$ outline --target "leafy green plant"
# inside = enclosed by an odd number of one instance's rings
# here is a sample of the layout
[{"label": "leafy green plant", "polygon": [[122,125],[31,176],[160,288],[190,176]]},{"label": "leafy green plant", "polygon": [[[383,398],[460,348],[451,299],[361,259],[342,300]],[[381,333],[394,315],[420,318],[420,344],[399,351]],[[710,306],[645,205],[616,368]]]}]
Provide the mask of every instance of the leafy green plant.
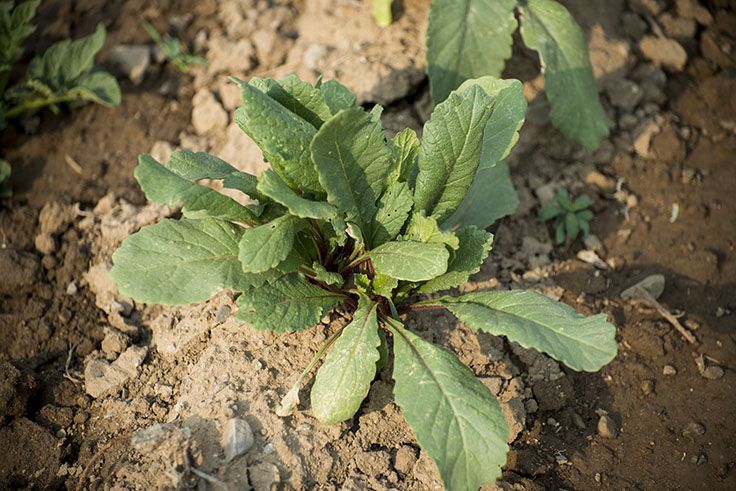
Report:
[{"label": "leafy green plant", "polygon": [[6,160],[0,158],[0,198],[7,198],[12,196],[12,190],[9,183],[9,179],[11,175],[12,169],[10,163]]},{"label": "leafy green plant", "polygon": [[192,65],[206,65],[206,59],[195,53],[191,53],[184,43],[178,39],[167,34],[162,35],[157,31],[153,25],[143,20],[143,27],[159,49],[161,50],[167,60],[177,69],[182,73],[186,73]]},{"label": "leafy green plant", "polygon": [[[378,369],[392,352],[395,398],[421,446],[435,462],[447,489],[474,489],[497,478],[506,460],[508,428],[497,399],[453,354],[410,331],[403,322],[415,310],[446,308],[473,330],[490,333],[545,352],[575,370],[596,371],[616,355],[615,329],[602,314],[587,318],[566,305],[529,291],[489,291],[427,299],[424,295],[455,288],[478,272],[492,245],[493,235],[483,229],[517,207],[504,159],[517,140],[526,107],[520,81],[486,77],[467,81],[436,107],[420,138],[409,128],[388,140],[376,112],[355,107],[356,96],[336,81],[306,83],[293,76],[281,81],[254,78],[248,83],[240,81],[243,104],[234,115],[238,124],[258,145],[273,168],[256,177],[239,171],[220,159],[203,153],[176,151],[164,166],[142,154],[134,174],[149,200],[170,206],[181,205],[182,217],[147,226],[126,239],[113,256],[112,277],[122,293],[142,302],[164,304],[199,303],[225,287],[239,292],[237,317],[256,329],[290,334],[313,326],[334,307],[350,312],[353,321],[332,333],[285,398],[279,414],[298,404],[299,385],[328,350],[311,389],[312,413],[325,424],[352,419],[367,394]],[[245,205],[198,183],[200,179],[222,180],[222,187],[242,192],[257,203]]]},{"label": "leafy green plant", "polygon": [[[512,52],[512,34],[520,23],[521,38],[527,47],[538,52],[544,76],[545,92],[551,106],[550,120],[567,136],[590,150],[597,148],[602,138],[608,135],[607,119],[600,103],[583,33],[573,17],[562,5],[553,0],[432,0],[426,39],[427,45],[428,73],[432,97],[436,104],[442,101],[465,80],[487,75],[499,76]],[[519,17],[518,25],[515,11]]]},{"label": "leafy green plant", "polygon": [[388,26],[393,22],[392,13],[392,0],[372,0],[372,10],[374,19],[377,25],[384,27]]},{"label": "leafy green plant", "polygon": [[556,204],[547,205],[541,208],[538,213],[539,220],[544,221],[554,220],[553,226],[555,231],[555,241],[558,245],[564,243],[566,238],[573,242],[582,231],[583,239],[588,237],[590,231],[589,222],[594,216],[593,212],[587,208],[593,203],[590,197],[584,194],[578,197],[573,202],[570,198],[568,191],[564,188],[559,188],[555,195]]},{"label": "leafy green plant", "polygon": [[8,120],[48,106],[53,112],[58,112],[60,104],[78,105],[88,101],[94,102],[107,106],[114,106],[120,103],[120,90],[116,80],[111,74],[102,70],[94,65],[94,58],[104,44],[106,33],[103,25],[99,24],[93,34],[75,41],[68,39],[55,43],[42,54],[38,55],[31,60],[24,80],[4,94],[7,105],[3,117]]},{"label": "leafy green plant", "polygon": [[30,23],[41,0],[29,0],[14,6],[14,1],[0,1],[0,94],[4,93],[10,75],[14,64],[19,60],[23,52],[23,41],[35,31],[35,26]]}]

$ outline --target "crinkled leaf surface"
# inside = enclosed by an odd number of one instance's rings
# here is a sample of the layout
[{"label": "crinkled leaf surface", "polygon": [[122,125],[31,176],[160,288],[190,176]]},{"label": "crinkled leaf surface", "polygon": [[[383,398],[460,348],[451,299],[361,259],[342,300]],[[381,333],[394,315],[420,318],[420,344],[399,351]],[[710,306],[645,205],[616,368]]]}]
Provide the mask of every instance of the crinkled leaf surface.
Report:
[{"label": "crinkled leaf surface", "polygon": [[418,291],[426,294],[457,287],[467,281],[471,275],[480,271],[480,267],[490,251],[493,239],[493,235],[485,231],[469,225],[456,233],[459,240],[459,248],[453,254],[448,266],[447,272],[421,285]]},{"label": "crinkled leaf surface", "polygon": [[23,51],[22,45],[24,40],[35,31],[35,26],[30,23],[41,0],[29,0],[18,4],[12,9],[13,2],[0,2],[0,78],[4,72],[9,72],[12,68],[12,64],[16,62],[20,57]]},{"label": "crinkled leaf surface", "polygon": [[410,211],[413,205],[412,193],[408,185],[404,182],[392,182],[378,201],[378,207],[372,227],[372,231],[371,244],[376,246],[386,242],[394,238],[401,230],[408,217]]},{"label": "crinkled leaf surface", "polygon": [[177,150],[172,155],[166,165],[171,171],[186,179],[196,181],[202,179],[222,180],[223,187],[240,191],[254,199],[264,200],[264,196],[257,191],[257,177],[241,171],[219,158],[204,152],[195,152],[187,150]]},{"label": "crinkled leaf surface", "polygon": [[320,89],[309,83],[301,80],[293,74],[280,81],[254,77],[248,83],[257,88],[289,110],[311,124],[318,129],[325,121],[331,117],[332,113],[325,100],[325,96]]},{"label": "crinkled leaf surface", "polygon": [[530,291],[513,290],[471,293],[457,298],[444,297],[435,302],[447,308],[469,327],[496,335],[502,335],[526,348],[532,348],[546,353],[574,370],[597,371],[615,357],[617,349],[615,338],[616,328],[608,322],[605,313],[587,317],[578,313],[570,306]]},{"label": "crinkled leaf surface", "polygon": [[414,192],[415,210],[426,212],[427,216],[435,216],[440,223],[451,214],[462,201],[474,178],[480,162],[481,147],[485,125],[493,111],[491,98],[477,84],[462,90],[455,91],[443,102],[436,107],[429,121],[425,124],[418,161],[418,170]]},{"label": "crinkled leaf surface", "polygon": [[374,121],[369,113],[358,108],[343,110],[323,125],[311,143],[312,154],[319,176],[320,183],[327,193],[328,201],[346,215],[348,220],[357,224],[366,237],[370,237],[371,226],[377,210],[376,202],[386,187],[393,165],[383,129],[380,124]]},{"label": "crinkled leaf surface", "polygon": [[292,215],[299,217],[326,220],[333,218],[337,215],[337,209],[331,204],[324,202],[319,202],[305,199],[294,192],[281,178],[275,171],[269,169],[263,172],[259,178],[257,188],[260,193],[281,204],[287,208]]},{"label": "crinkled leaf surface", "polygon": [[238,245],[243,228],[225,221],[213,218],[196,220],[190,219],[173,220],[167,219],[143,229],[127,238],[113,255],[113,266],[111,274],[121,293],[141,302],[170,305],[193,303],[206,300],[220,289],[235,286],[243,273],[238,256]]},{"label": "crinkled leaf surface", "polygon": [[501,472],[501,467],[506,461],[508,427],[498,402],[491,393],[455,355],[426,341],[393,322],[390,327],[394,336],[394,392],[396,401],[423,450],[433,459],[448,490],[477,490],[484,484],[493,484]]},{"label": "crinkled leaf surface", "polygon": [[333,115],[338,113],[341,109],[348,109],[355,106],[356,96],[346,87],[334,79],[323,82],[320,86],[320,91],[323,93],[326,103],[329,107]]},{"label": "crinkled leaf surface", "polygon": [[322,423],[331,424],[347,420],[353,417],[368,393],[376,372],[376,364],[380,357],[378,348],[381,343],[378,331],[377,314],[377,304],[366,297],[362,297],[350,323],[346,326],[318,371],[311,392],[312,409],[315,415]]},{"label": "crinkled leaf surface", "polygon": [[254,140],[273,167],[288,183],[313,194],[323,193],[310,155],[309,146],[317,130],[311,124],[259,90],[249,85],[241,85],[243,105],[235,112],[235,120],[244,132]]},{"label": "crinkled leaf surface", "polygon": [[391,141],[391,147],[394,159],[397,163],[395,170],[395,179],[404,182],[413,182],[416,172],[417,159],[420,148],[420,141],[415,131],[410,128],[406,128],[395,135]]},{"label": "crinkled leaf surface", "polygon": [[521,23],[521,35],[526,46],[539,52],[544,78],[544,89],[551,106],[550,119],[564,134],[590,150],[597,148],[602,138],[608,135],[607,119],[600,102],[583,32],[572,16],[562,4],[551,0],[528,0],[520,5]]},{"label": "crinkled leaf surface", "polygon": [[139,163],[134,172],[135,176],[148,199],[154,202],[171,206],[175,206],[180,203],[186,216],[196,218],[209,216],[248,223],[257,222],[257,218],[251,210],[227,196],[221,194],[210,188],[190,182],[160,164],[151,155],[143,154],[139,156]]},{"label": "crinkled leaf surface", "polygon": [[290,215],[285,215],[265,224],[244,230],[239,246],[239,257],[244,271],[254,273],[263,272],[273,268],[286,258],[292,249],[296,234],[306,227],[306,222]]},{"label": "crinkled leaf surface", "polygon": [[370,251],[369,255],[377,273],[381,273],[397,279],[411,281],[425,281],[440,275],[446,271],[449,253],[445,245],[440,243],[425,243],[414,241],[394,241],[385,243]]},{"label": "crinkled leaf surface", "polygon": [[237,303],[239,309],[237,314],[238,318],[248,323],[258,330],[270,330],[280,333],[301,331],[315,324],[333,307],[347,297],[321,288],[311,283],[296,273],[292,273],[283,277],[272,283],[246,292],[238,298]]},{"label": "crinkled leaf surface", "polygon": [[487,75],[500,76],[506,60],[512,53],[512,35],[517,25],[513,10],[517,4],[517,0],[433,0],[430,7],[429,26],[426,34],[428,71],[432,98],[435,103],[441,102],[465,80]]},{"label": "crinkled leaf surface", "polygon": [[426,217],[419,213],[415,213],[412,218],[407,227],[406,232],[401,239],[429,243],[437,243],[444,244],[454,250],[458,249],[459,245],[459,239],[453,232],[440,230],[436,220],[432,217]]},{"label": "crinkled leaf surface", "polygon": [[76,81],[76,86],[67,93],[80,99],[87,100],[109,107],[120,105],[121,97],[121,92],[117,81],[113,75],[107,72],[99,71],[93,72],[81,75]]}]

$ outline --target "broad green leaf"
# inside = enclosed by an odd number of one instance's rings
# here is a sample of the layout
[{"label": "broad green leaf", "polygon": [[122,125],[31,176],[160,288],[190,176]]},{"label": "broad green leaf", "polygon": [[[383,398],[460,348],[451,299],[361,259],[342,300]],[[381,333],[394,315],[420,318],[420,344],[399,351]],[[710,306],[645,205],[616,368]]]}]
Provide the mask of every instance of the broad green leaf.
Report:
[{"label": "broad green leaf", "polygon": [[386,242],[392,239],[398,235],[407,219],[413,204],[412,194],[408,184],[401,182],[392,182],[378,201],[378,208],[371,228],[372,232],[371,244],[376,246]]},{"label": "broad green leaf", "polygon": [[315,194],[323,194],[310,154],[309,145],[317,131],[312,125],[257,89],[248,85],[243,85],[241,94],[244,105],[235,112],[235,120],[241,128],[260,148],[273,167],[290,185],[294,184],[303,191]]},{"label": "broad green leaf", "polygon": [[109,73],[100,71],[84,74],[77,79],[76,86],[68,93],[80,99],[87,100],[109,107],[120,105],[121,97],[121,92],[118,83],[114,76]]},{"label": "broad green leaf", "polygon": [[457,287],[467,281],[471,275],[480,271],[480,266],[488,255],[493,241],[493,235],[483,230],[479,230],[473,226],[462,228],[457,234],[459,241],[459,247],[448,264],[447,272],[421,285],[417,292],[426,294]]},{"label": "broad green leaf", "polygon": [[328,119],[333,115],[326,101],[324,95],[320,89],[309,83],[301,80],[293,74],[283,80],[279,81],[255,77],[250,80],[249,84],[255,87],[279,103],[284,107],[308,122],[317,129]]},{"label": "broad green leaf", "polygon": [[315,273],[315,279],[324,283],[328,285],[342,285],[344,282],[344,278],[339,273],[335,272],[331,272],[326,269],[323,265],[315,261],[312,265],[312,269]]},{"label": "broad green leaf", "polygon": [[185,216],[193,218],[201,218],[207,216],[248,223],[257,223],[258,219],[252,211],[229,197],[221,194],[213,189],[193,183],[181,177],[160,164],[151,155],[143,154],[139,156],[139,163],[135,170],[134,174],[147,198],[156,203],[174,206],[181,203]]},{"label": "broad green leaf", "polygon": [[616,328],[608,322],[605,314],[586,317],[578,313],[571,307],[534,292],[513,290],[471,293],[457,298],[444,297],[435,302],[447,308],[469,327],[496,335],[502,335],[526,348],[532,348],[546,353],[574,370],[597,371],[615,357],[617,349],[615,338]]},{"label": "broad green leaf", "polygon": [[13,64],[20,58],[23,52],[23,43],[26,38],[35,31],[35,26],[30,23],[41,0],[30,0],[18,4],[13,9],[13,2],[0,2],[0,94],[4,91],[6,81]]},{"label": "broad green leaf", "polygon": [[436,104],[445,100],[451,92],[466,80],[487,75],[500,76],[506,60],[512,53],[512,35],[517,25],[513,10],[517,4],[517,0],[433,0],[431,4],[428,29],[426,35],[428,72],[432,98]]},{"label": "broad green leaf", "polygon": [[171,171],[186,179],[195,181],[205,179],[222,180],[223,187],[240,191],[252,198],[262,201],[270,201],[257,191],[257,178],[250,174],[240,171],[223,160],[205,152],[195,152],[187,150],[177,150],[171,156],[166,165]]},{"label": "broad green leaf", "polygon": [[411,128],[407,128],[396,134],[390,142],[393,156],[396,163],[395,173],[395,178],[402,182],[413,182],[416,173],[417,159],[420,148],[420,141],[415,131]]},{"label": "broad green leaf", "polygon": [[432,217],[426,217],[419,213],[415,213],[412,217],[407,227],[406,232],[402,237],[403,240],[410,240],[427,243],[437,243],[444,244],[456,251],[459,246],[459,239],[453,232],[440,230],[436,220]]},{"label": "broad green leaf", "polygon": [[71,88],[76,78],[92,68],[95,56],[103,46],[106,34],[103,24],[99,23],[94,33],[86,37],[74,41],[67,39],[58,42],[50,47],[40,56],[35,57],[29,64],[27,74],[28,78],[41,80],[47,83],[56,91]]},{"label": "broad green leaf", "polygon": [[518,196],[512,183],[508,166],[504,161],[491,167],[479,169],[472,184],[459,208],[447,219],[441,224],[444,229],[454,229],[467,226],[475,226],[480,229],[484,229],[490,226],[497,220],[503,217],[514,213],[519,203]]},{"label": "broad green leaf", "polygon": [[323,125],[311,143],[311,150],[322,187],[326,190],[328,201],[345,214],[348,221],[355,222],[367,237],[371,236],[371,226],[377,211],[376,202],[385,189],[388,177],[392,169],[390,154],[381,125],[373,120],[370,114],[360,108],[343,110]]},{"label": "broad green leaf", "polygon": [[368,392],[376,372],[376,364],[380,357],[378,348],[381,343],[378,330],[377,315],[378,304],[366,297],[362,297],[350,323],[346,326],[318,371],[311,392],[312,411],[319,421],[325,424],[332,424],[347,420],[354,416]]},{"label": "broad green leaf", "polygon": [[237,317],[246,322],[258,330],[270,330],[280,333],[301,331],[316,324],[328,311],[346,298],[344,295],[323,289],[309,282],[298,274],[293,273],[282,277],[272,283],[246,292],[237,299],[238,310]]},{"label": "broad green leaf", "polygon": [[328,80],[320,85],[320,90],[323,94],[327,105],[328,105],[333,115],[338,113],[341,110],[355,107],[356,97],[347,87],[335,80]]},{"label": "broad green leaf", "polygon": [[288,256],[274,268],[264,272],[258,273],[242,273],[234,284],[230,285],[234,290],[242,292],[247,291],[253,288],[272,283],[276,281],[290,273],[298,272],[301,265],[305,263],[304,258],[296,250],[292,249]]},{"label": "broad green leaf", "polygon": [[400,280],[415,281],[425,281],[438,276],[446,271],[449,253],[444,244],[434,243],[425,243],[413,241],[396,241],[383,244],[368,252],[377,273],[381,273]]},{"label": "broad green leaf", "polygon": [[493,111],[485,126],[478,170],[471,185],[455,213],[442,223],[442,228],[454,228],[474,225],[480,228],[486,228],[502,217],[514,212],[518,205],[518,198],[510,178],[508,166],[501,162],[509,153],[518,140],[518,132],[523,122],[527,104],[523,94],[522,84],[516,80],[501,80],[490,77],[483,77],[476,80],[469,80],[462,85],[460,90],[475,86],[482,88],[493,100]]},{"label": "broad green leaf", "polygon": [[308,200],[296,194],[278,175],[275,171],[269,169],[263,172],[259,178],[257,188],[260,193],[285,206],[292,215],[304,218],[311,218],[324,220],[328,220],[337,216],[337,209],[328,203]]},{"label": "broad green leaf", "polygon": [[286,258],[292,249],[296,234],[306,227],[306,222],[290,215],[285,215],[265,224],[244,230],[239,246],[239,257],[244,271],[255,273],[263,272],[273,268]]},{"label": "broad green leaf", "polygon": [[599,100],[597,88],[589,58],[584,34],[572,16],[561,3],[550,0],[528,0],[520,6],[521,35],[525,45],[539,53],[544,79],[544,89],[551,106],[550,116],[552,123],[566,135],[590,150],[596,149],[602,139],[608,135],[607,119]]},{"label": "broad green leaf", "polygon": [[145,227],[125,240],[112,257],[114,265],[110,274],[122,294],[131,297],[140,302],[170,305],[193,303],[206,300],[220,289],[236,286],[243,274],[238,255],[238,245],[243,229],[226,221],[213,218],[195,220],[191,219],[172,220],[166,219],[156,224]]},{"label": "broad green leaf", "polygon": [[395,321],[389,324],[394,340],[394,367],[393,371],[395,400],[402,409],[403,416],[413,431],[422,449],[434,460],[447,490],[477,490],[484,484],[494,484],[506,460],[508,427],[498,402],[491,393],[455,355],[418,337]]},{"label": "broad green leaf", "polygon": [[372,285],[374,293],[389,299],[392,299],[392,292],[398,285],[398,279],[392,277],[381,273],[377,273],[374,277],[372,281]]},{"label": "broad green leaf", "polygon": [[447,99],[436,107],[429,121],[425,124],[418,161],[418,171],[414,192],[415,210],[426,212],[427,216],[435,216],[440,223],[455,211],[462,201],[475,176],[479,166],[484,127],[493,111],[491,98],[478,86],[471,86],[464,90],[453,92]]}]

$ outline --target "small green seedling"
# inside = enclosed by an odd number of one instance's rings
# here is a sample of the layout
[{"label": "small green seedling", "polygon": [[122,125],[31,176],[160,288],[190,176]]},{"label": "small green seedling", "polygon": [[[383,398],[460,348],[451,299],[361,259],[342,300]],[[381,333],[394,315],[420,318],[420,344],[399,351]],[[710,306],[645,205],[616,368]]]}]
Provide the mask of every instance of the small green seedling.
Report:
[{"label": "small green seedling", "polygon": [[184,43],[178,39],[167,34],[162,35],[157,31],[153,25],[143,20],[143,26],[147,33],[164,55],[167,60],[174,65],[176,69],[183,73],[187,73],[190,67],[194,65],[206,65],[206,59],[198,54],[191,53]]},{"label": "small green seedling", "polygon": [[[520,81],[486,77],[468,81],[436,107],[420,138],[409,128],[388,139],[376,111],[368,112],[355,105],[356,96],[337,81],[307,83],[292,76],[282,81],[254,78],[248,83],[240,81],[243,104],[235,113],[235,121],[263,152],[272,167],[256,178],[208,154],[177,150],[163,166],[149,155],[142,155],[134,174],[149,200],[170,206],[181,205],[182,217],[147,226],[125,240],[113,256],[112,277],[123,294],[145,303],[182,304],[204,301],[223,288],[239,292],[237,317],[256,330],[292,333],[311,328],[336,307],[353,318],[346,326],[334,329],[276,412],[287,416],[298,403],[299,385],[326,352],[311,389],[311,409],[322,423],[338,423],[355,417],[380,367],[393,355],[394,397],[420,445],[434,461],[448,490],[474,490],[497,479],[506,460],[508,427],[497,399],[454,354],[406,328],[405,318],[420,309],[448,309],[472,330],[505,337],[523,346],[541,350],[575,370],[597,371],[616,355],[615,329],[602,314],[586,318],[568,306],[531,291],[484,291],[455,296],[425,296],[456,288],[480,270],[494,239],[484,228],[517,207],[504,159],[517,140],[526,108]],[[211,178],[257,202],[246,205],[196,182]]]},{"label": "small green seedling", "polygon": [[23,41],[35,31],[35,26],[30,23],[41,0],[29,0],[14,6],[14,1],[0,1],[0,94],[4,93],[13,66],[20,58],[23,52]]},{"label": "small green seedling", "polygon": [[538,219],[544,222],[554,219],[555,241],[558,245],[564,243],[566,238],[573,242],[582,231],[583,239],[588,237],[590,231],[589,222],[594,216],[593,212],[587,208],[593,203],[589,196],[584,194],[571,201],[568,191],[564,188],[559,188],[554,196],[558,204],[547,205],[541,208],[538,213]]},{"label": "small green seedling", "polygon": [[600,102],[583,32],[566,8],[555,0],[432,0],[427,35],[427,69],[433,101],[438,104],[465,80],[487,75],[499,76],[512,53],[513,33],[520,26],[521,39],[528,48],[538,52],[544,77],[544,89],[551,106],[550,120],[563,134],[591,150],[597,148],[602,138],[608,135],[607,119]]},{"label": "small green seedling", "polygon": [[372,10],[374,19],[377,25],[381,27],[386,27],[390,25],[393,21],[392,14],[392,0],[372,0]]},{"label": "small green seedling", "polygon": [[60,104],[79,105],[89,101],[98,103],[108,107],[118,105],[121,97],[120,90],[116,80],[111,74],[94,65],[94,58],[104,44],[106,33],[103,25],[99,24],[93,34],[75,41],[65,39],[53,45],[42,54],[38,55],[31,60],[24,80],[4,94],[7,105],[4,111],[4,119],[9,119],[37,111],[45,106],[58,113]]},{"label": "small green seedling", "polygon": [[12,190],[10,186],[9,180],[11,175],[12,169],[10,163],[4,159],[0,159],[0,198],[7,198],[12,196]]}]

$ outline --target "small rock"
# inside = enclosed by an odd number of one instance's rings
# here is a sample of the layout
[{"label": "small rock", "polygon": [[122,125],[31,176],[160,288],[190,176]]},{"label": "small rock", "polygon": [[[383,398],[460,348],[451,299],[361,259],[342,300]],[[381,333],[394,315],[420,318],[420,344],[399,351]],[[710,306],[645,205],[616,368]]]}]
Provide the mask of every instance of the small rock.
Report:
[{"label": "small rock", "polygon": [[89,418],[89,413],[86,411],[82,410],[78,410],[74,416],[74,423],[78,425],[84,424]]},{"label": "small rock", "polygon": [[381,450],[374,451],[366,451],[360,452],[355,455],[355,462],[357,467],[366,475],[372,477],[383,474],[390,466],[391,462],[391,457],[388,452]]},{"label": "small rock", "polygon": [[673,366],[669,365],[664,365],[662,373],[666,376],[673,376],[677,374],[677,371]]},{"label": "small rock", "polygon": [[225,458],[225,462],[229,462],[248,451],[252,446],[254,442],[254,434],[248,422],[239,418],[230,418],[227,422],[224,428],[221,442],[224,452]]},{"label": "small rock", "polygon": [[551,182],[543,185],[536,188],[534,192],[542,206],[549,204],[555,203],[554,195],[559,185],[558,183]]},{"label": "small rock", "polygon": [[634,82],[628,79],[624,79],[608,87],[607,91],[612,104],[616,107],[625,111],[629,112],[633,111],[643,98],[643,92],[639,86]]},{"label": "small rock", "polygon": [[318,72],[322,70],[327,53],[327,48],[321,44],[316,43],[309,45],[303,54],[303,63],[310,69]]},{"label": "small rock", "polygon": [[251,39],[253,43],[258,61],[261,66],[274,66],[279,64],[283,61],[286,50],[284,50],[284,40],[274,29],[260,29],[253,33]]},{"label": "small rock", "polygon": [[84,374],[85,378],[85,391],[94,398],[98,398],[109,393],[117,392],[128,380],[138,375],[138,368],[143,362],[148,352],[146,347],[140,347],[134,346],[129,348],[124,352],[112,363],[99,359],[92,359],[86,365]]},{"label": "small rock", "polygon": [[591,250],[582,250],[577,253],[576,258],[599,269],[604,270],[610,269],[607,263],[602,260],[595,251]]},{"label": "small rock", "polygon": [[135,431],[130,437],[131,445],[139,452],[143,454],[149,454],[168,441],[177,440],[186,440],[189,436],[189,430],[187,428],[181,429],[172,424],[162,423],[157,423],[147,428]]},{"label": "small rock", "polygon": [[522,397],[514,397],[506,402],[501,402],[501,409],[504,415],[508,425],[509,431],[507,442],[510,443],[514,442],[520,433],[524,430],[526,421],[526,409]]},{"label": "small rock", "polygon": [[210,91],[206,89],[202,89],[193,97],[192,124],[197,135],[204,135],[216,130],[221,131],[227,127],[228,123],[228,116],[223,108]]},{"label": "small rock", "polygon": [[588,249],[595,250],[599,250],[603,249],[603,244],[599,237],[594,234],[589,234],[584,240],[584,244]]},{"label": "small rock", "polygon": [[397,451],[394,460],[394,468],[399,472],[405,475],[409,474],[413,468],[418,458],[415,449],[408,445],[402,445]]},{"label": "small rock", "polygon": [[581,415],[576,412],[573,412],[571,418],[572,416],[572,421],[575,426],[579,429],[582,430],[586,430],[586,425]]},{"label": "small rock", "polygon": [[218,94],[223,106],[227,112],[231,112],[238,108],[242,104],[241,95],[241,90],[239,86],[229,80],[226,79],[221,81],[217,89]]},{"label": "small rock", "polygon": [[653,120],[647,120],[638,125],[634,132],[636,136],[634,140],[634,148],[637,154],[644,158],[648,158],[650,155],[650,146],[652,138],[660,131],[659,125]]},{"label": "small rock", "polygon": [[172,144],[166,141],[156,141],[153,145],[150,152],[151,156],[159,162],[162,163],[167,163],[174,151],[174,148]]},{"label": "small rock", "polygon": [[59,428],[68,428],[72,424],[74,416],[73,409],[66,407],[60,407],[48,404],[41,408],[38,415],[42,423]]},{"label": "small rock", "polygon": [[697,30],[697,25],[694,19],[683,18],[681,17],[676,17],[668,13],[663,13],[659,19],[662,24],[667,35],[674,38],[685,39],[694,37]]},{"label": "small rock", "polygon": [[653,380],[645,380],[640,385],[641,389],[644,394],[645,395],[649,395],[653,393],[655,388],[655,384]]},{"label": "small rock", "polygon": [[714,365],[705,368],[702,373],[702,376],[707,379],[712,380],[721,379],[724,375],[724,371],[721,367]]},{"label": "small rock", "polygon": [[657,65],[674,72],[679,72],[683,70],[687,62],[687,54],[683,47],[676,41],[670,38],[658,37],[649,35],[642,38],[639,44],[639,48],[643,55]]},{"label": "small rock", "polygon": [[585,180],[586,184],[597,187],[598,188],[605,192],[612,192],[615,190],[616,184],[615,180],[595,170],[590,172],[585,176]]},{"label": "small rock", "polygon": [[236,42],[231,41],[223,37],[215,37],[210,40],[208,44],[207,61],[208,59],[208,73],[215,74],[222,72],[231,75],[236,75],[244,73],[253,68],[254,64],[255,51],[250,41],[246,39],[242,39]]},{"label": "small rock", "polygon": [[248,468],[248,475],[253,491],[270,491],[277,488],[279,483],[281,482],[279,469],[274,464],[267,462],[261,462]]},{"label": "small rock", "polygon": [[601,415],[597,427],[599,435],[605,438],[617,438],[619,430],[615,422],[612,418],[607,415]]},{"label": "small rock", "polygon": [[706,428],[701,424],[697,422],[693,421],[688,423],[683,430],[682,435],[687,438],[693,439],[694,436],[699,436],[705,434]]},{"label": "small rock", "polygon": [[697,0],[677,0],[676,5],[678,15],[683,18],[694,19],[700,24],[706,26],[710,25],[713,21],[713,18],[708,9],[697,3]]},{"label": "small rock", "polygon": [[492,393],[496,396],[500,395],[503,385],[503,379],[500,377],[484,377],[479,379],[485,386],[489,388]]},{"label": "small rock", "polygon": [[538,404],[536,400],[532,398],[525,400],[525,407],[528,414],[533,414],[537,412],[539,408]]},{"label": "small rock", "polygon": [[148,46],[140,45],[119,45],[112,48],[109,53],[108,58],[109,62],[117,67],[120,72],[128,78],[136,85],[140,84],[150,63],[151,50]]},{"label": "small rock", "polygon": [[75,281],[71,281],[67,286],[65,293],[68,295],[74,295],[78,292],[78,288]]},{"label": "small rock", "polygon": [[665,277],[661,274],[653,274],[655,275],[650,275],[623,291],[620,296],[625,300],[632,300],[641,299],[640,289],[644,289],[646,291],[656,300],[662,295],[665,287]]}]

